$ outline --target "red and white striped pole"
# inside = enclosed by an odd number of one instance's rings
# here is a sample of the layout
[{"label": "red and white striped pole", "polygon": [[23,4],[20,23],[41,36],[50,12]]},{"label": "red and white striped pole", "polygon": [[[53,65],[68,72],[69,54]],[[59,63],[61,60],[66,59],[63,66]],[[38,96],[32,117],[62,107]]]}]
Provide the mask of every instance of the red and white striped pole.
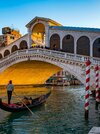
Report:
[{"label": "red and white striped pole", "polygon": [[95,106],[96,110],[98,110],[99,98],[99,68],[97,64],[95,67],[95,77],[96,89],[95,95],[96,101],[96,105]]},{"label": "red and white striped pole", "polygon": [[88,119],[89,109],[89,93],[90,79],[90,65],[91,63],[89,59],[86,61],[86,85],[85,98],[85,119]]}]

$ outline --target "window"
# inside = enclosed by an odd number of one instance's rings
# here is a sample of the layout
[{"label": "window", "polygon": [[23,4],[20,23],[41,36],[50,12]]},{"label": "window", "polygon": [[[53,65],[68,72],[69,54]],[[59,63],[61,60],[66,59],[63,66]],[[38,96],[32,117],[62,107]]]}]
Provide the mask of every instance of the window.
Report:
[{"label": "window", "polygon": [[14,36],[10,36],[10,39],[14,39]]}]

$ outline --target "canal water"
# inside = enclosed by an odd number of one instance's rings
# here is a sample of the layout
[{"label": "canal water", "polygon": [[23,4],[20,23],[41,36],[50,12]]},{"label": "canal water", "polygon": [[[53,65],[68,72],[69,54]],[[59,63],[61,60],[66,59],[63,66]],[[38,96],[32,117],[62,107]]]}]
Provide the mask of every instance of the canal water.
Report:
[{"label": "canal water", "polygon": [[[16,113],[11,113],[3,111],[0,108],[0,134],[88,134],[89,130],[94,126],[100,126],[100,116],[99,112],[95,110],[95,102],[94,98],[90,97],[90,103],[89,120],[85,122],[84,115],[84,100],[85,90],[84,86],[70,86],[68,87],[37,87],[35,88],[31,87],[15,88],[15,92],[20,97],[18,98],[14,95],[13,94],[12,101],[14,102],[19,101],[19,98],[21,98],[24,96],[28,96],[35,97],[45,93],[51,90],[52,92],[50,96],[45,104],[36,108],[32,110],[34,114],[33,116],[29,111],[27,111]],[[0,95],[3,99],[3,101],[7,101],[6,90],[2,89],[0,91]]]}]

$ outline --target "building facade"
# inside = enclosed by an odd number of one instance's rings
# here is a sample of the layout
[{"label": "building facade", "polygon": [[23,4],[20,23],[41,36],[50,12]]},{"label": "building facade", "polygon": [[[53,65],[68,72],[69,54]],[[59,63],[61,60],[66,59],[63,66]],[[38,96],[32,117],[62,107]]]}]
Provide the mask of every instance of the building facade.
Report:
[{"label": "building facade", "polygon": [[4,47],[10,44],[20,38],[21,36],[20,32],[17,30],[12,29],[9,27],[5,27],[3,28],[2,29],[2,35],[0,35],[0,47]]},{"label": "building facade", "polygon": [[74,85],[78,85],[83,84],[72,75],[64,70],[62,70],[58,72],[49,78],[46,82],[46,84],[51,85],[56,85],[63,86]]}]

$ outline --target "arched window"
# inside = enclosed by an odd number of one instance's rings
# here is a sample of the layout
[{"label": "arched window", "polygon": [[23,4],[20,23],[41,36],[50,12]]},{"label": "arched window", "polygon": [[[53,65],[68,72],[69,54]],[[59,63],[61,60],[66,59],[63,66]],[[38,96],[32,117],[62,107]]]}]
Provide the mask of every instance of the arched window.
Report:
[{"label": "arched window", "polygon": [[77,42],[77,54],[83,55],[90,56],[90,41],[88,37],[84,36],[83,36],[79,38]]},{"label": "arched window", "polygon": [[20,46],[20,49],[27,49],[28,47],[27,43],[24,39],[23,42],[22,40],[19,46]]},{"label": "arched window", "polygon": [[[31,37],[32,41],[36,41],[37,43],[38,45],[38,43],[42,45],[41,46],[45,44],[45,25],[41,23],[38,23],[33,27]],[[33,45],[34,47],[34,44]]]},{"label": "arched window", "polygon": [[16,45],[14,45],[11,50],[11,52],[14,52],[19,49],[18,48]]},{"label": "arched window", "polygon": [[50,49],[57,50],[61,49],[60,48],[60,38],[58,34],[53,34],[50,39]]},{"label": "arched window", "polygon": [[73,36],[69,35],[68,35],[64,37],[62,41],[62,51],[70,53],[74,53],[74,40]]},{"label": "arched window", "polygon": [[93,57],[99,57],[100,59],[100,38],[99,38],[95,40],[93,44]]},{"label": "arched window", "polygon": [[1,53],[0,55],[0,59],[3,58]]},{"label": "arched window", "polygon": [[9,50],[5,50],[4,55],[4,57],[10,54],[10,51]]}]

